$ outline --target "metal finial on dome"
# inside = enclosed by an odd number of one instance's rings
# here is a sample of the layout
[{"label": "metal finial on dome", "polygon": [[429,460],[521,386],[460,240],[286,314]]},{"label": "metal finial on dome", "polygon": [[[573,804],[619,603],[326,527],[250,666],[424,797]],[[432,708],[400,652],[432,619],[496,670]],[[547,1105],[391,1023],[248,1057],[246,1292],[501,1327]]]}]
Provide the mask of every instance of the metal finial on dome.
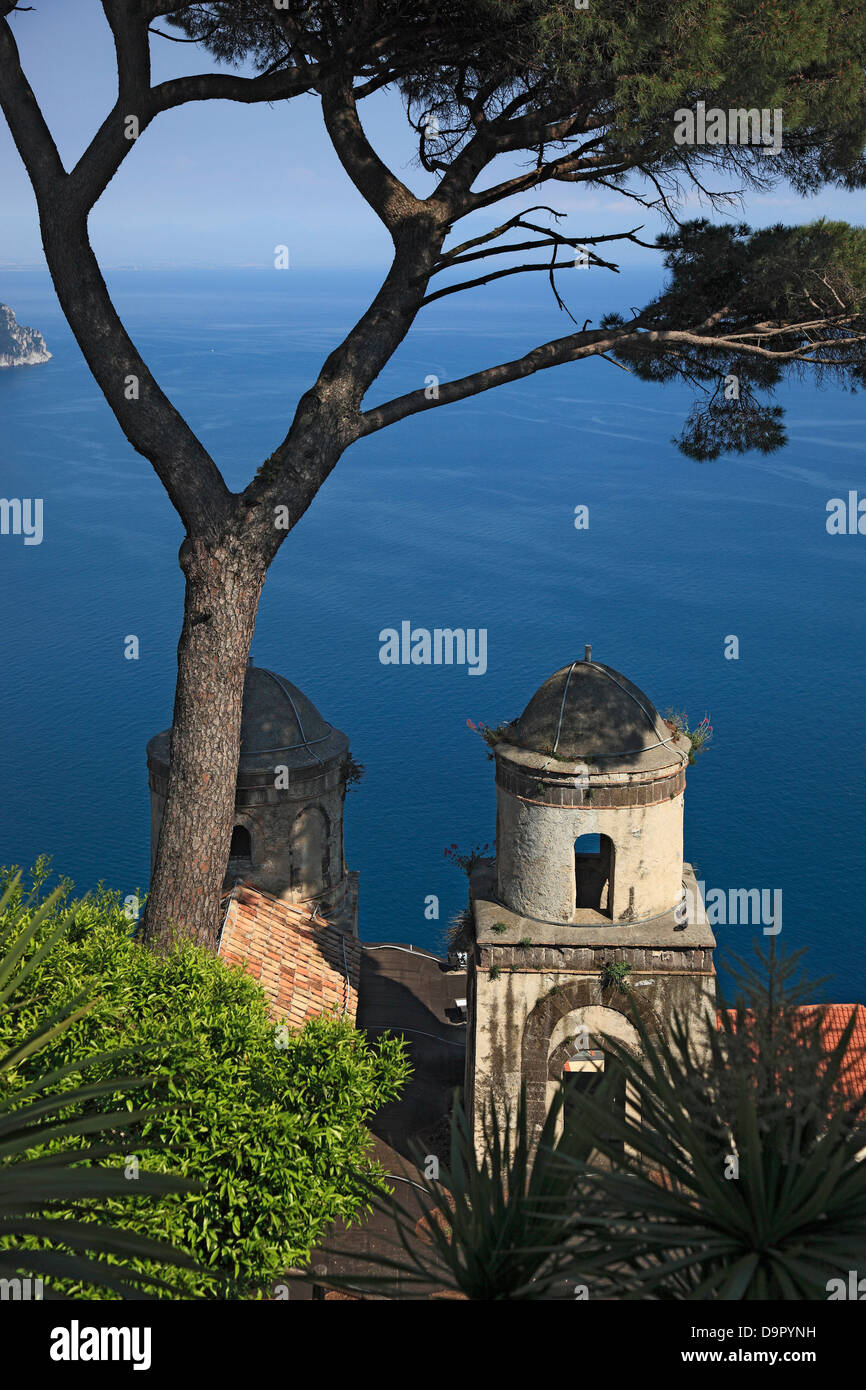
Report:
[{"label": "metal finial on dome", "polygon": [[253,668],[254,663],[253,659],[252,654],[248,654],[247,669]]},{"label": "metal finial on dome", "polygon": [[592,649],[590,644],[585,644],[584,661],[589,662],[591,659],[591,653]]}]

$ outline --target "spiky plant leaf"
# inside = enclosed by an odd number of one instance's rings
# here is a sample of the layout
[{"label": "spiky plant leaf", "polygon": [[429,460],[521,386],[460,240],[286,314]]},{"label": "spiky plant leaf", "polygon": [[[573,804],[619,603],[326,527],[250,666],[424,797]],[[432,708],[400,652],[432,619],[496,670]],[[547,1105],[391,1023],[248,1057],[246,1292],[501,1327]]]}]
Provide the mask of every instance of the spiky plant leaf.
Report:
[{"label": "spiky plant leaf", "polygon": [[[82,1222],[54,1216],[58,1203],[72,1203],[91,1212],[112,1197],[131,1195],[123,1168],[102,1165],[122,1153],[122,1136],[144,1120],[154,1118],[160,1111],[153,1106],[104,1112],[91,1109],[97,1098],[122,1097],[149,1084],[147,1077],[128,1074],[128,1062],[141,1059],[132,1048],[121,1049],[50,1070],[16,1090],[8,1084],[25,1061],[34,1059],[92,1008],[77,995],[45,1017],[19,1041],[0,1055],[0,1078],[7,1082],[0,1094],[0,1271],[7,1277],[25,1274],[39,1278],[77,1277],[127,1298],[150,1298],[173,1289],[163,1276],[123,1267],[126,1260],[147,1259],[158,1267],[195,1267],[189,1255],[165,1243],[146,1239],[131,1231],[92,1221]],[[14,1013],[23,985],[70,928],[69,916],[46,931],[45,923],[63,891],[62,885],[31,913],[32,897],[23,903],[23,914],[12,910],[21,894],[19,873],[10,880],[0,900],[0,1011]],[[136,1197],[158,1198],[193,1191],[195,1185],[174,1176],[139,1171],[135,1180]],[[58,1084],[98,1063],[118,1065],[113,1078],[68,1089],[57,1089]],[[60,1150],[49,1147],[67,1139],[74,1142]],[[101,1252],[105,1259],[90,1259],[91,1252]]]}]

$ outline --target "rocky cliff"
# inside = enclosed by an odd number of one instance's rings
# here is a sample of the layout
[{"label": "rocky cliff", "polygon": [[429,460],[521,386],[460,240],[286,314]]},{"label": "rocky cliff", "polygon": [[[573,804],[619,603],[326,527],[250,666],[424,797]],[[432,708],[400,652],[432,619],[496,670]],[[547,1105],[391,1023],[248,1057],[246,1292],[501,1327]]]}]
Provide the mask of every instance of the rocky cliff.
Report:
[{"label": "rocky cliff", "polygon": [[34,365],[48,361],[52,354],[48,351],[42,334],[35,330],[18,324],[14,312],[6,305],[0,303],[0,368],[29,365]]}]

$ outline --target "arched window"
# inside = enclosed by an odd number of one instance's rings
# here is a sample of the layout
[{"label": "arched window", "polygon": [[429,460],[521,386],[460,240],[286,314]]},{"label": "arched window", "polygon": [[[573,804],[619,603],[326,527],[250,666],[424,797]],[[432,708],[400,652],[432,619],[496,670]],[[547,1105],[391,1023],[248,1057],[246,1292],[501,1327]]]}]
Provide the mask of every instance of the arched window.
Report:
[{"label": "arched window", "polygon": [[251,837],[247,827],[237,825],[233,827],[229,859],[251,863],[252,859],[252,852]]},{"label": "arched window", "polygon": [[313,898],[330,887],[330,825],[327,817],[320,807],[306,807],[298,815],[293,824],[291,838],[292,884],[301,899]]},{"label": "arched window", "polygon": [[576,839],[574,847],[575,871],[575,911],[590,909],[612,918],[613,914],[614,868],[615,853],[612,840],[607,835],[587,834]]}]

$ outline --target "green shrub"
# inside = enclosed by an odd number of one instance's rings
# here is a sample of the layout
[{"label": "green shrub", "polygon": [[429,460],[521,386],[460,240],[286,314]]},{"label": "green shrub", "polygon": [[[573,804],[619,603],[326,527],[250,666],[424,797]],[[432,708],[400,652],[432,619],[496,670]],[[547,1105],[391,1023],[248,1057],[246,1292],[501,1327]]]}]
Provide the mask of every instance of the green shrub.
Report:
[{"label": "green shrub", "polygon": [[[172,1269],[195,1265],[186,1252],[106,1222],[104,1204],[109,1198],[130,1193],[125,1172],[100,1160],[118,1154],[123,1129],[156,1113],[146,1107],[130,1110],[129,1102],[148,1082],[136,1072],[136,1049],[124,1048],[77,1060],[63,1070],[66,1085],[58,1089],[61,1078],[43,1059],[48,1047],[93,1006],[82,995],[68,997],[60,1009],[43,1014],[32,1030],[16,1028],[13,1045],[0,1048],[0,1273],[4,1281],[37,1280],[36,1298],[42,1298],[42,1284],[49,1283],[49,1298],[64,1278],[88,1282],[95,1289],[111,1290],[121,1298],[149,1298],[157,1287],[170,1296],[183,1296],[171,1279]],[[0,1019],[6,1021],[18,1015],[28,980],[70,927],[69,918],[63,917],[46,933],[44,926],[63,891],[63,884],[41,904],[37,899],[49,867],[43,857],[34,868],[32,890],[22,903],[21,878],[16,873],[0,896]],[[141,1202],[193,1190],[189,1181],[170,1174],[144,1171],[137,1174],[136,1195]],[[75,1084],[84,1070],[98,1063],[103,1077],[97,1088]],[[77,1221],[75,1212],[57,1209],[75,1202],[89,1204],[90,1220]],[[25,1061],[32,1080],[24,1092],[16,1081]],[[145,1273],[131,1263],[147,1258],[161,1273]],[[96,1093],[103,1103],[100,1113],[91,1114]],[[46,1148],[54,1146],[46,1164]]]},{"label": "green shrub", "polygon": [[[181,1272],[177,1281],[192,1296],[253,1297],[291,1265],[301,1264],[333,1220],[352,1221],[368,1205],[365,1178],[383,1186],[382,1170],[369,1157],[368,1116],[398,1095],[409,1070],[402,1039],[385,1038],[374,1048],[347,1018],[334,1015],[311,1021],[298,1034],[273,1025],[261,987],[248,975],[190,944],[158,957],[136,943],[117,894],[100,889],[94,897],[70,904],[72,927],[29,978],[20,1009],[0,1024],[0,1044],[7,1043],[76,992],[97,1000],[95,1007],[40,1053],[40,1064],[60,1067],[85,1055],[135,1043],[144,1050],[153,1100],[170,1103],[164,1114],[132,1125],[122,1140],[118,1165],[134,1171],[133,1154],[143,1173],[177,1173],[200,1184],[198,1192],[147,1203],[132,1196],[111,1199],[100,1208],[115,1225],[186,1248],[209,1273]],[[18,895],[0,926],[22,931],[32,911]],[[63,1287],[71,1297],[103,1297],[91,1287],[67,1282]],[[31,1078],[26,1062],[12,1078],[11,1087],[23,1089]],[[95,1219],[95,1212],[78,1208],[79,1219]],[[102,1079],[98,1067],[85,1076]]]},{"label": "green shrub", "polygon": [[628,978],[632,970],[632,965],[622,962],[606,962],[602,965],[599,975],[600,987],[604,990],[612,987],[621,992],[626,993],[628,988]]}]

